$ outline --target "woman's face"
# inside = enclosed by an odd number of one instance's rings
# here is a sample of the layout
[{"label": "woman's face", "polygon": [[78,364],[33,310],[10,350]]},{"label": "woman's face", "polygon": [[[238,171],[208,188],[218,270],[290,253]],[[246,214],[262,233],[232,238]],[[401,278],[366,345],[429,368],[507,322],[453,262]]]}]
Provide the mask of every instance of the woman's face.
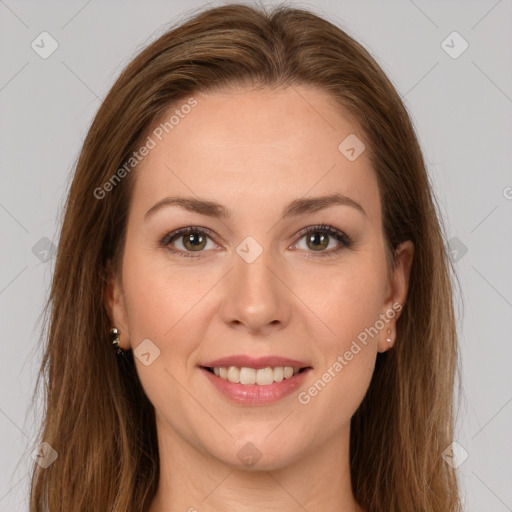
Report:
[{"label": "woman's face", "polygon": [[[233,90],[207,95],[194,93],[195,107],[179,109],[187,100],[170,109],[166,121],[178,108],[179,122],[149,134],[155,144],[134,170],[136,181],[129,214],[121,273],[108,290],[107,299],[114,325],[121,330],[120,346],[133,349],[138,373],[147,396],[155,407],[159,437],[233,466],[278,469],[328,444],[348,439],[350,420],[369,387],[377,354],[392,347],[399,313],[405,297],[412,254],[410,242],[400,249],[394,274],[387,266],[378,187],[360,129],[344,117],[325,93],[304,86],[274,91]],[[190,227],[192,231],[174,235],[177,230]]]}]

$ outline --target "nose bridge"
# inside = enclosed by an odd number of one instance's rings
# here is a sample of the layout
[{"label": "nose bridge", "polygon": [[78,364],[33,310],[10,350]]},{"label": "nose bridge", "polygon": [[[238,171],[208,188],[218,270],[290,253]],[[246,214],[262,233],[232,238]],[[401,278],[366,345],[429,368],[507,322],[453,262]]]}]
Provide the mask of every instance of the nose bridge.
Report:
[{"label": "nose bridge", "polygon": [[285,322],[287,314],[286,297],[286,288],[276,275],[279,271],[280,264],[270,247],[266,247],[250,235],[239,244],[233,257],[234,271],[230,272],[228,289],[226,294],[224,311],[225,321],[245,324],[252,329],[257,329],[276,321]]},{"label": "nose bridge", "polygon": [[273,292],[276,286],[274,272],[274,268],[279,264],[273,257],[268,237],[261,243],[256,240],[253,236],[248,236],[236,247],[236,255],[234,259],[234,277],[237,284],[237,288],[241,289],[245,288],[248,295],[270,294],[274,296]]}]

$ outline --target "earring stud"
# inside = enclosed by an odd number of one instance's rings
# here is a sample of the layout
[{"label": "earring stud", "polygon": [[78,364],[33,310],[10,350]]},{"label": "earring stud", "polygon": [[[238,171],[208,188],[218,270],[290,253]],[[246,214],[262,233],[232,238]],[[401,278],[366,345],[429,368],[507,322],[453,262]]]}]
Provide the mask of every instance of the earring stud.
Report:
[{"label": "earring stud", "polygon": [[120,330],[114,327],[110,330],[110,334],[112,341],[113,339],[112,344],[113,347],[116,351],[117,355],[119,355],[123,356],[124,354],[124,350],[119,346],[119,342]]}]

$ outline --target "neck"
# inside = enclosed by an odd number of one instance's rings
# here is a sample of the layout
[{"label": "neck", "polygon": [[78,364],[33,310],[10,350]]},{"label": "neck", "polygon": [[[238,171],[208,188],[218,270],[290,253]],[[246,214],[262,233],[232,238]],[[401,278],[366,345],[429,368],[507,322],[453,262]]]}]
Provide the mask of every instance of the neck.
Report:
[{"label": "neck", "polygon": [[160,463],[160,479],[158,489],[148,512],[212,512],[220,510],[236,510],[240,512],[268,511],[293,512],[308,510],[322,510],[326,512],[365,512],[356,504],[351,487],[349,460],[349,426],[342,432],[285,466],[281,466],[276,462],[271,470],[243,469],[234,468],[207,453],[200,451],[183,439],[161,422],[157,427],[159,443]]}]

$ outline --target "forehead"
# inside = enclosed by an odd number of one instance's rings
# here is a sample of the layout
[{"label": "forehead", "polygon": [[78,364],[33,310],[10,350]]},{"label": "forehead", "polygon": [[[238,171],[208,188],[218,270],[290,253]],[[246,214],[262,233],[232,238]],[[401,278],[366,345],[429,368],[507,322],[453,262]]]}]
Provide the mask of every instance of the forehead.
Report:
[{"label": "forehead", "polygon": [[192,96],[197,103],[193,108],[182,108],[190,98],[175,103],[148,133],[155,145],[136,168],[136,182],[131,208],[142,215],[156,202],[169,195],[198,196],[226,204],[232,210],[242,209],[249,214],[260,213],[263,208],[277,212],[284,205],[299,197],[323,195],[339,192],[363,204],[369,217],[381,218],[377,183],[366,150],[351,162],[338,147],[348,136],[364,141],[364,136],[357,124],[349,119],[326,93],[312,88],[295,86],[284,89],[241,90],[235,89],[206,94],[196,93]]}]

